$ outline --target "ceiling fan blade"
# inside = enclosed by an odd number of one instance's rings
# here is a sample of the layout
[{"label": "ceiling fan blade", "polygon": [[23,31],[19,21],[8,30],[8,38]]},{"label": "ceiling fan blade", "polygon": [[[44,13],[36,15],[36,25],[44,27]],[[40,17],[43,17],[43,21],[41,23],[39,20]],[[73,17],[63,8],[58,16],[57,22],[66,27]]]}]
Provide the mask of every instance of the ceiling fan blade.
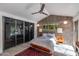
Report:
[{"label": "ceiling fan blade", "polygon": [[49,15],[43,12],[41,12],[42,14],[47,15]]},{"label": "ceiling fan blade", "polygon": [[38,12],[34,12],[36,13],[32,13],[32,15],[35,14],[40,13]]},{"label": "ceiling fan blade", "polygon": [[42,12],[44,10],[45,4],[42,4],[40,12]]}]

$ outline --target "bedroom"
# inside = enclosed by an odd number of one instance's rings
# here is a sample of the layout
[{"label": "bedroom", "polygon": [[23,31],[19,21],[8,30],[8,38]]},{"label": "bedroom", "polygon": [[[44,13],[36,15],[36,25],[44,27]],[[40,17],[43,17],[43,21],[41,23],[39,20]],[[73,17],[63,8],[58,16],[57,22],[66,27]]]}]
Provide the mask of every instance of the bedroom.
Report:
[{"label": "bedroom", "polygon": [[[21,56],[29,56],[27,55],[36,56],[42,55],[45,56],[43,55],[50,56],[48,55],[57,56],[74,56],[78,55],[79,50],[78,52],[77,50],[79,49],[78,47],[79,41],[78,43],[79,36],[78,38],[79,33],[78,29],[79,23],[78,19],[79,15],[79,7],[78,9],[79,4],[77,3],[10,3],[12,4],[8,3],[0,3],[0,31],[1,29],[0,34],[0,55],[3,56],[7,55],[7,56],[11,55],[10,56],[20,55],[19,56],[23,55]],[[35,53],[34,51],[30,51],[30,50],[31,49],[35,50]],[[76,42],[77,40],[77,45],[75,44]],[[33,54],[29,53],[30,52],[34,52],[32,53]],[[37,50],[40,52],[36,52]],[[26,54],[25,51],[27,52]],[[29,51],[29,52],[28,52],[27,51]]]}]

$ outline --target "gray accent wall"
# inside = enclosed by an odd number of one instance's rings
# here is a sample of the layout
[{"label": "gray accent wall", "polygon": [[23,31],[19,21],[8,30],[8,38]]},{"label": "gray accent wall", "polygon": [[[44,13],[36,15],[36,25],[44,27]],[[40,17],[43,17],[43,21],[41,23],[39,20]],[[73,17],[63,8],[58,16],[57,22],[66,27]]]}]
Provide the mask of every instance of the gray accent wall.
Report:
[{"label": "gray accent wall", "polygon": [[[73,43],[73,19],[72,21],[73,17],[69,16],[63,16],[55,15],[51,15],[47,17],[38,22],[38,23],[40,26],[41,28],[43,24],[46,24],[51,23],[49,24],[56,23],[60,25],[58,26],[63,28],[63,33],[65,41],[65,45],[66,44],[72,45]],[[68,24],[63,24],[63,20],[64,22],[65,20],[68,21]],[[37,32],[39,36],[38,29],[37,31]]]}]

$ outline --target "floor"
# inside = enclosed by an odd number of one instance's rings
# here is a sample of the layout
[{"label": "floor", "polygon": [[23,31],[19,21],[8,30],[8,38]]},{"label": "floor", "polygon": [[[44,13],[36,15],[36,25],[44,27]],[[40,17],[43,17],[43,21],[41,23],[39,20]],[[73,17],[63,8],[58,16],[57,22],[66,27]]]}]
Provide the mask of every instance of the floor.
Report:
[{"label": "floor", "polygon": [[[0,54],[0,56],[13,56],[22,51],[25,49],[29,48],[30,45],[29,42],[28,43],[21,44],[11,48],[10,48],[4,51],[2,54]],[[54,50],[56,50],[56,51],[54,51],[55,52],[55,56],[64,56],[64,54],[60,53],[63,52],[65,49],[62,48],[62,46],[55,48]],[[69,46],[66,46],[65,48]],[[68,51],[68,54],[69,54],[69,51]],[[59,54],[58,52],[60,52]],[[70,54],[71,54],[71,51]],[[70,50],[72,50],[70,49]],[[60,48],[61,48],[61,49]],[[73,51],[72,51],[73,52]],[[67,53],[67,52],[66,52]]]},{"label": "floor", "polygon": [[22,51],[25,49],[27,49],[29,47],[29,43],[23,43],[25,44],[21,44],[14,47],[8,49],[3,52],[3,54],[0,54],[0,56],[13,56]]}]

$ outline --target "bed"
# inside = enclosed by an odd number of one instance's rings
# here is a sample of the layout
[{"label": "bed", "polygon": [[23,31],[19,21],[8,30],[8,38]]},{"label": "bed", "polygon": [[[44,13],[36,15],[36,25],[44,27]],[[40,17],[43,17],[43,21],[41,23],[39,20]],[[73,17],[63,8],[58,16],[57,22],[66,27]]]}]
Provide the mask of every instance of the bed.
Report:
[{"label": "bed", "polygon": [[[51,40],[48,40],[52,38],[51,37],[45,36],[41,36],[43,37],[39,37],[35,39],[33,39],[30,43],[38,44],[37,45],[45,47],[50,49],[50,50],[54,48],[52,47],[53,45]],[[51,45],[52,45],[52,46],[51,47]]]},{"label": "bed", "polygon": [[34,39],[29,43],[33,43],[40,46],[45,47],[51,50],[52,53],[54,53],[54,55],[59,56],[75,56],[76,54],[73,47],[69,45],[65,44],[58,44],[60,45],[56,44],[56,40],[55,42],[56,39],[55,34],[48,34],[50,35],[46,34],[48,35],[44,34],[43,36],[36,39]]}]

